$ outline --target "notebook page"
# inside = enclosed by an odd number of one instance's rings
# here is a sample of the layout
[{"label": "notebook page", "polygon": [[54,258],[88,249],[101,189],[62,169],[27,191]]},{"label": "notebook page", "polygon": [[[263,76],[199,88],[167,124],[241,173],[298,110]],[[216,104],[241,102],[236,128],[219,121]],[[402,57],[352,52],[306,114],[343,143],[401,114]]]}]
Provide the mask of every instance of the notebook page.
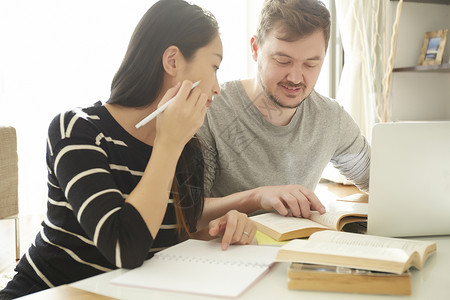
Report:
[{"label": "notebook page", "polygon": [[249,264],[264,265],[269,265],[274,262],[275,255],[274,253],[279,248],[273,247],[263,247],[255,245],[230,245],[226,251],[222,251],[220,241],[216,240],[212,241],[204,241],[191,239],[159,252],[154,256],[181,256],[185,258],[201,258],[204,260],[213,260],[217,262],[241,262]]},{"label": "notebook page", "polygon": [[110,283],[130,286],[163,290],[227,297],[236,297],[242,293],[254,282],[268,270],[270,265],[274,262],[279,247],[247,245],[231,245],[227,251],[221,251],[221,244],[213,241],[207,242],[203,241],[189,240],[162,251],[153,258],[147,261],[141,266],[113,279]]}]

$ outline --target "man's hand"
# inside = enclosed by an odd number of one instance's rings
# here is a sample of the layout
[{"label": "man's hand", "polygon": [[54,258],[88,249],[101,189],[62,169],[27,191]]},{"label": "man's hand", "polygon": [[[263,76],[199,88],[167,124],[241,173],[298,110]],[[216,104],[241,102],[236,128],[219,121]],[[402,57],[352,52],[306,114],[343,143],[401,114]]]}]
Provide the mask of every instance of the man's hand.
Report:
[{"label": "man's hand", "polygon": [[256,189],[255,200],[263,210],[272,210],[274,209],[281,215],[287,216],[290,210],[293,216],[300,217],[309,218],[311,214],[311,210],[315,210],[322,214],[325,213],[325,208],[315,194],[306,188],[300,185],[285,185],[281,186],[265,186]]},{"label": "man's hand", "polygon": [[235,210],[228,211],[228,213],[221,217],[211,221],[209,224],[209,235],[213,237],[222,236],[222,249],[226,250],[230,244],[249,244],[253,239],[256,233],[257,229],[255,224],[250,220],[246,214],[239,212]]}]

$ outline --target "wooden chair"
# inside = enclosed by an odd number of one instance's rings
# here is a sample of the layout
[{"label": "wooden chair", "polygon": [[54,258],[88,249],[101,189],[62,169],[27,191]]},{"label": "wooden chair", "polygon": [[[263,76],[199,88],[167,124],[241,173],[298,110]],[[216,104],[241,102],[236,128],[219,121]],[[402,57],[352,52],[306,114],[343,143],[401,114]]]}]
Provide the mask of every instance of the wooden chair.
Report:
[{"label": "wooden chair", "polygon": [[19,214],[18,195],[18,166],[17,143],[16,129],[8,126],[0,126],[0,219],[15,219],[16,260],[20,260],[20,244],[19,223],[18,212]]}]

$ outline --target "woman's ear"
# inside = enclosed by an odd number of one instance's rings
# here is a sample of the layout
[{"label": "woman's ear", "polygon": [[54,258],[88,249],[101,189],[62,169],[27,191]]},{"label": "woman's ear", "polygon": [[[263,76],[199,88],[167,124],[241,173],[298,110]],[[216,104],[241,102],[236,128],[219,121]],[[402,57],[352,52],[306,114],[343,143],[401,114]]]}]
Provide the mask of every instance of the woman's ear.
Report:
[{"label": "woman's ear", "polygon": [[182,66],[182,59],[184,59],[182,54],[178,47],[172,45],[167,48],[163,54],[162,61],[163,67],[166,72],[167,73],[172,76],[176,76],[179,71],[181,66]]}]

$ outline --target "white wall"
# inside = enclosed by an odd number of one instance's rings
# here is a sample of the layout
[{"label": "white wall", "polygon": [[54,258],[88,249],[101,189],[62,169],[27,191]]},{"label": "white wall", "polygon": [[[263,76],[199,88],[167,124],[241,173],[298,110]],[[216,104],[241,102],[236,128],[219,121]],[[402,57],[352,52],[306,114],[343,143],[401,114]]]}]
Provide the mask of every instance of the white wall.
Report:
[{"label": "white wall", "polygon": [[[429,73],[407,72],[399,72],[393,74],[391,86],[392,121],[450,120],[450,73]],[[399,26],[399,30],[395,58],[395,67],[408,67],[417,65],[424,37],[425,32],[443,29],[450,29],[450,5],[414,3],[410,3],[404,2]],[[392,28],[398,2],[389,2],[388,26]],[[450,58],[450,42],[448,39],[445,51],[443,62],[449,62]]]}]

